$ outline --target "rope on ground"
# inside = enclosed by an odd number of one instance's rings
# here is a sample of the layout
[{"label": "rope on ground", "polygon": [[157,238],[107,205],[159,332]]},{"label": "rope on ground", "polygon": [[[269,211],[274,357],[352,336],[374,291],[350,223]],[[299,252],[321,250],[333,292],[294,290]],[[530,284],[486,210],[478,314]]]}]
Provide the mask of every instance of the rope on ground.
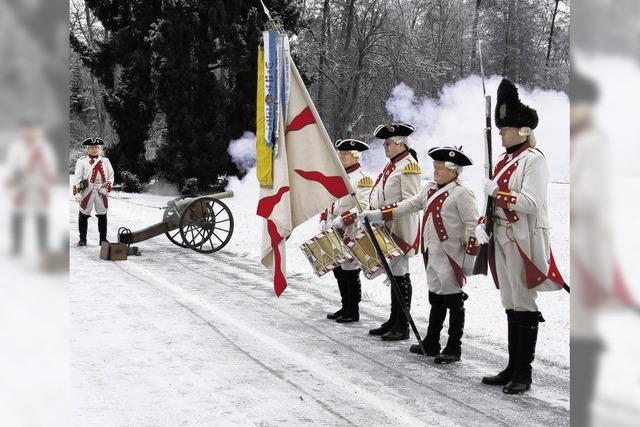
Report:
[{"label": "rope on ground", "polygon": [[[130,204],[142,207],[152,208],[154,209],[165,210],[167,206],[162,206],[162,207],[150,205],[142,204],[130,201],[126,199],[109,195],[107,195],[108,198],[117,200]],[[77,201],[73,198],[69,199],[72,201]]]}]

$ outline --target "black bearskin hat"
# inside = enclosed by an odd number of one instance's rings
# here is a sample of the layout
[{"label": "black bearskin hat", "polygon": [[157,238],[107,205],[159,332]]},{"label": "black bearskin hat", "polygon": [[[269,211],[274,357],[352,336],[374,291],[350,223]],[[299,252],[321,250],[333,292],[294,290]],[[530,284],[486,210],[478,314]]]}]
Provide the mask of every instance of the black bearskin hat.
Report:
[{"label": "black bearskin hat", "polygon": [[497,101],[495,111],[495,123],[498,128],[507,127],[521,128],[526,127],[533,129],[538,125],[538,116],[536,110],[522,103],[519,98],[518,90],[512,82],[504,77],[498,88],[497,95]]}]

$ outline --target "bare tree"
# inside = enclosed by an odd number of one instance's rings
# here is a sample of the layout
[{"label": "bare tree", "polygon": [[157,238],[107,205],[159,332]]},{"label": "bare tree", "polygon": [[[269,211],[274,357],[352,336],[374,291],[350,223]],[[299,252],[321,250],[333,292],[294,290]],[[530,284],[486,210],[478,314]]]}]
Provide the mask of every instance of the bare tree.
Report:
[{"label": "bare tree", "polygon": [[549,67],[549,62],[551,54],[552,43],[556,18],[558,10],[559,0],[555,0],[555,5],[552,16],[551,21],[550,31],[549,35],[547,52],[545,65]]}]

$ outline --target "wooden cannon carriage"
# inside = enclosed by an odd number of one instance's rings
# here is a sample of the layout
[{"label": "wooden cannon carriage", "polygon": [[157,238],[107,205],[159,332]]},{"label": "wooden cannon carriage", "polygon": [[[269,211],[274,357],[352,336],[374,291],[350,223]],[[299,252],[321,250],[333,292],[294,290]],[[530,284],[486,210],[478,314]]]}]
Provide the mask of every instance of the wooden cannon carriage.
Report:
[{"label": "wooden cannon carriage", "polygon": [[220,199],[228,198],[234,196],[232,191],[199,196],[182,196],[168,202],[163,215],[163,221],[138,231],[133,231],[123,226],[118,231],[118,242],[129,245],[150,239],[164,233],[170,241],[181,248],[190,248],[201,253],[213,253],[223,248],[230,240],[233,233],[234,223],[231,211]]}]

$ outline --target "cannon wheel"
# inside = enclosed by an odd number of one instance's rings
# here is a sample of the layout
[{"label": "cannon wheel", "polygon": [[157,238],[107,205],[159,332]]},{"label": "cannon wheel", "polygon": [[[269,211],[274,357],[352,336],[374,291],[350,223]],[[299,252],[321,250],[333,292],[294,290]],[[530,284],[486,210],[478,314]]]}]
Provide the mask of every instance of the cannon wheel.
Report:
[{"label": "cannon wheel", "polygon": [[[165,232],[165,234],[170,241],[176,245],[183,248],[189,248],[189,245],[185,244],[182,239],[179,228],[178,228]],[[170,206],[166,206],[163,216],[163,221],[173,215],[178,213]],[[194,197],[192,196],[184,196],[184,195],[177,198],[176,200],[180,200],[189,197]]]},{"label": "cannon wheel", "polygon": [[213,253],[223,248],[230,240],[233,233],[234,225],[233,217],[231,211],[224,203],[217,199],[212,197],[200,197],[189,203],[181,215],[179,223],[179,231],[183,242],[190,248],[201,253]]}]

